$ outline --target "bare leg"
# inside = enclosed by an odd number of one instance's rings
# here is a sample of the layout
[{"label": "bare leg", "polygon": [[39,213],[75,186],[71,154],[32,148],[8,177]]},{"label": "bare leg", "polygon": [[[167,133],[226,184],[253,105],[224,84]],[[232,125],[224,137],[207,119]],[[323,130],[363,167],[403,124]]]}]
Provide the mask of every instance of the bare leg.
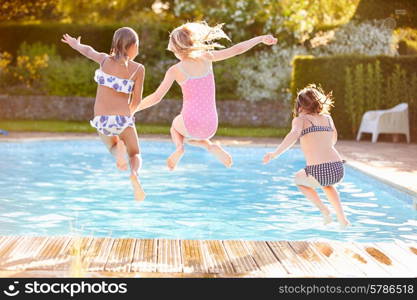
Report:
[{"label": "bare leg", "polygon": [[176,150],[168,157],[167,161],[167,165],[170,171],[174,170],[184,153],[184,138],[187,134],[183,120],[181,115],[178,115],[173,121],[170,131],[172,140],[176,147]]},{"label": "bare leg", "polygon": [[126,148],[124,142],[117,136],[107,136],[100,133],[98,133],[102,141],[106,146],[111,154],[113,155],[116,160],[116,165],[120,170],[125,171],[127,170],[127,161],[125,156],[126,154]]},{"label": "bare leg", "polygon": [[205,140],[199,140],[189,139],[191,140],[187,140],[187,143],[194,146],[201,147],[205,149],[215,156],[222,164],[229,168],[232,166],[233,162],[231,155],[227,152],[218,144],[216,144],[207,139]]},{"label": "bare leg", "polygon": [[127,152],[129,156],[129,161],[131,173],[130,176],[131,183],[134,191],[135,200],[139,201],[143,201],[145,199],[146,195],[142,187],[138,177],[138,172],[141,165],[141,161],[140,152],[137,134],[135,127],[128,127],[120,134],[120,138],[124,141],[127,147]]},{"label": "bare leg", "polygon": [[344,213],[341,203],[339,195],[335,187],[331,186],[325,186],[327,187],[323,187],[323,189],[329,201],[335,209],[337,217],[341,227],[344,228],[352,224],[348,221]]},{"label": "bare leg", "polygon": [[310,176],[306,175],[304,168],[296,173],[295,182],[300,191],[304,194],[307,199],[308,199],[319,209],[323,216],[323,221],[325,225],[331,222],[332,220],[329,209],[327,207],[321,200],[318,194],[313,187],[319,185],[317,181]]}]

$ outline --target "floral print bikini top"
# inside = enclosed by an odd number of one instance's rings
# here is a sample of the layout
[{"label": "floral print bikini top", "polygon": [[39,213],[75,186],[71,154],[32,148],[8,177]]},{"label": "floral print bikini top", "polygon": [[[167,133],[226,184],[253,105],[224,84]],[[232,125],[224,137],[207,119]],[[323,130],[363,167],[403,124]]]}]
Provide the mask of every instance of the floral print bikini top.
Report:
[{"label": "floral print bikini top", "polygon": [[140,64],[137,68],[128,79],[120,78],[116,76],[105,73],[102,69],[102,67],[107,57],[106,57],[100,65],[100,68],[95,71],[95,73],[94,80],[100,85],[108,87],[115,90],[115,91],[128,94],[131,94],[133,90],[134,82],[132,79],[133,77],[136,73],[140,66]]}]

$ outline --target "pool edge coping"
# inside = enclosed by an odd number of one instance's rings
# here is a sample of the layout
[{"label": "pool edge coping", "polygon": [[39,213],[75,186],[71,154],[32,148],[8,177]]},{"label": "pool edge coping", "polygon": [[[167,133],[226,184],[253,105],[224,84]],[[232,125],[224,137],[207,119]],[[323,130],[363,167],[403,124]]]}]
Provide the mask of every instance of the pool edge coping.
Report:
[{"label": "pool edge coping", "polygon": [[350,167],[357,171],[364,173],[364,174],[373,178],[389,186],[409,195],[413,200],[417,202],[417,192],[414,191],[403,186],[397,184],[397,183],[390,181],[385,178],[379,176],[367,170],[366,169],[356,165],[354,165],[349,161],[356,161],[351,159],[345,163]]}]

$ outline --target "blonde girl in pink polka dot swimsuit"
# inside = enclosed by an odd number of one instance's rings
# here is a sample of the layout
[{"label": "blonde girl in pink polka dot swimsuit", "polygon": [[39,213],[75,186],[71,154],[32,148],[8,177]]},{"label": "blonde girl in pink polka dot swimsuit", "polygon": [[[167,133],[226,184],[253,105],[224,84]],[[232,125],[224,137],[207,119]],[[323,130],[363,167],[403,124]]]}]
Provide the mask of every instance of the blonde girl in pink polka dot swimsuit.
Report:
[{"label": "blonde girl in pink polka dot swimsuit", "polygon": [[222,46],[212,41],[223,38],[229,39],[219,25],[212,27],[203,22],[185,24],[173,30],[170,36],[168,50],[172,51],[180,61],[168,69],[162,82],[155,92],[143,99],[137,110],[143,110],[156,104],[162,100],[175,81],[180,85],[183,95],[183,106],[180,114],[174,119],[170,130],[172,139],[177,149],[167,158],[167,165],[170,170],[174,169],[184,153],[184,142],[194,146],[199,146],[209,151],[222,163],[227,167],[232,167],[232,157],[218,144],[210,141],[217,131],[218,121],[215,98],[215,84],[212,63],[230,58],[243,53],[260,43],[271,45],[276,44],[277,40],[271,35],[259,36],[237,44],[227,49],[219,50],[214,50]]}]

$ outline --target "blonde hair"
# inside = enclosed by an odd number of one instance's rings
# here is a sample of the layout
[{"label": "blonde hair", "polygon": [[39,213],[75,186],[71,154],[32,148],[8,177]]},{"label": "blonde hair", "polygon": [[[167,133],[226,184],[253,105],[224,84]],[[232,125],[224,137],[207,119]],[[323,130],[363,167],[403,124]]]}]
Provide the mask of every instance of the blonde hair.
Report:
[{"label": "blonde hair", "polygon": [[293,113],[294,117],[298,116],[300,108],[301,108],[307,113],[330,114],[330,110],[334,102],[332,96],[332,92],[325,94],[322,88],[317,86],[314,84],[310,84],[298,92],[295,103]]},{"label": "blonde hair", "polygon": [[139,43],[139,39],[137,34],[132,28],[128,27],[123,27],[118,29],[114,32],[111,48],[110,52],[110,56],[111,55],[117,60],[121,58],[127,58],[127,51],[130,47],[136,43]]},{"label": "blonde hair", "polygon": [[187,23],[174,29],[170,35],[170,41],[168,47],[169,50],[181,56],[195,58],[210,50],[217,48],[225,48],[221,45],[212,41],[224,38],[230,41],[230,38],[226,35],[222,29],[223,24],[219,24],[213,27],[209,26],[206,22],[193,22],[191,23]]}]

